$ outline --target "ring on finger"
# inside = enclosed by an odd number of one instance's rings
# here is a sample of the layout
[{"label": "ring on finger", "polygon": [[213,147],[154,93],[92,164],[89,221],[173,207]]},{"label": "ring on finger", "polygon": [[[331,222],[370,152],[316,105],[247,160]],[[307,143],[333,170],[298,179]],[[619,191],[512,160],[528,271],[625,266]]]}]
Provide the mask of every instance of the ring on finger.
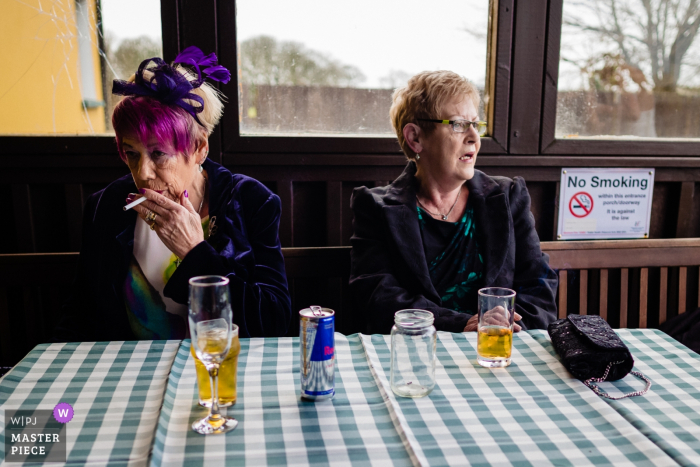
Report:
[{"label": "ring on finger", "polygon": [[150,228],[151,230],[155,230],[156,224],[157,226],[156,222],[154,222],[150,224]]},{"label": "ring on finger", "polygon": [[145,218],[147,222],[153,222],[155,219],[157,214],[153,211],[150,211],[150,209],[146,216],[146,218]]}]

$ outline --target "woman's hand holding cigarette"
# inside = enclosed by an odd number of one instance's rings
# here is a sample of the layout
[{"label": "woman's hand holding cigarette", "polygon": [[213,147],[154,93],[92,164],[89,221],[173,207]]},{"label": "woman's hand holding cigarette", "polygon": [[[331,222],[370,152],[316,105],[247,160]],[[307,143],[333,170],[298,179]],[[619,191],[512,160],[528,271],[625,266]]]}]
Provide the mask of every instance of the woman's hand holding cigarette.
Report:
[{"label": "woman's hand holding cigarette", "polygon": [[136,194],[130,194],[127,198],[126,202],[130,204],[128,204],[123,207],[123,210],[126,211],[133,208],[138,205],[147,200],[147,198],[143,197],[135,198]]},{"label": "woman's hand holding cigarette", "polygon": [[[142,197],[138,198],[131,202],[125,207],[130,206],[135,210],[142,219],[151,225],[167,248],[179,258],[183,260],[189,251],[204,240],[200,216],[190,202],[186,189],[180,196],[180,203],[171,200],[153,190],[141,189]],[[154,220],[148,220],[147,215],[152,211],[156,215]]]}]

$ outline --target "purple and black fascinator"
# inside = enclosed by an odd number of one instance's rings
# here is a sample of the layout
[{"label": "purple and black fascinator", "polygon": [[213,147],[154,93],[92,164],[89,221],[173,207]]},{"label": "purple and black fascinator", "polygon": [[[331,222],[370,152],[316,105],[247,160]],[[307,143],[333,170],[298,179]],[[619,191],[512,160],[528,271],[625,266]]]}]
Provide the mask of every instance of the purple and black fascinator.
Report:
[{"label": "purple and black fascinator", "polygon": [[[205,56],[203,52],[195,46],[190,46],[179,54],[173,62],[191,66],[196,70],[197,78],[191,81],[181,73],[158,57],[146,59],[140,65],[135,75],[135,82],[131,83],[123,80],[115,79],[113,83],[112,93],[116,95],[144,97],[151,97],[167,105],[177,105],[186,111],[201,125],[197,114],[203,111],[204,102],[202,98],[191,91],[201,86],[206,79],[219,82],[229,83],[231,75],[229,70],[218,64],[215,52]],[[153,75],[148,79],[144,77],[144,71],[149,71]],[[184,100],[199,103],[195,105]]]}]

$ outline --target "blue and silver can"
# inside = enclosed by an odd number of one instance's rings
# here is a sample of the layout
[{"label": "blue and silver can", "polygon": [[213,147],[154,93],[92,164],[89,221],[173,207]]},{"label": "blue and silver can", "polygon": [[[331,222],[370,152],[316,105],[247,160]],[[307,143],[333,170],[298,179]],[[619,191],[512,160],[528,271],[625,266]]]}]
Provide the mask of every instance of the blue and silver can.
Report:
[{"label": "blue and silver can", "polygon": [[317,306],[312,306],[300,311],[300,347],[301,369],[301,397],[310,400],[323,400],[330,399],[335,395],[334,384],[334,370],[335,362],[334,339],[334,310]]}]

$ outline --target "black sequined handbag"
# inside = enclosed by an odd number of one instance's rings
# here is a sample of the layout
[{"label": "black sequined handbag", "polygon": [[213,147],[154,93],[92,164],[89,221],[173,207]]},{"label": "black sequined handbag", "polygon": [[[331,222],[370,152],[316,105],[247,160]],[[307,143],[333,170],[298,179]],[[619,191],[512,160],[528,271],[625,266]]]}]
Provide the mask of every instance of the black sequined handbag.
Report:
[{"label": "black sequined handbag", "polygon": [[[628,348],[604,319],[594,315],[570,315],[566,318],[555,321],[549,325],[548,330],[553,346],[561,358],[562,363],[573,376],[582,381],[599,395],[615,400],[645,394],[651,386],[651,381],[639,372],[631,371],[634,365],[634,360]],[[630,373],[644,380],[647,384],[644,390],[616,397],[610,396],[594,384],[604,381],[614,381],[620,379]]]}]

